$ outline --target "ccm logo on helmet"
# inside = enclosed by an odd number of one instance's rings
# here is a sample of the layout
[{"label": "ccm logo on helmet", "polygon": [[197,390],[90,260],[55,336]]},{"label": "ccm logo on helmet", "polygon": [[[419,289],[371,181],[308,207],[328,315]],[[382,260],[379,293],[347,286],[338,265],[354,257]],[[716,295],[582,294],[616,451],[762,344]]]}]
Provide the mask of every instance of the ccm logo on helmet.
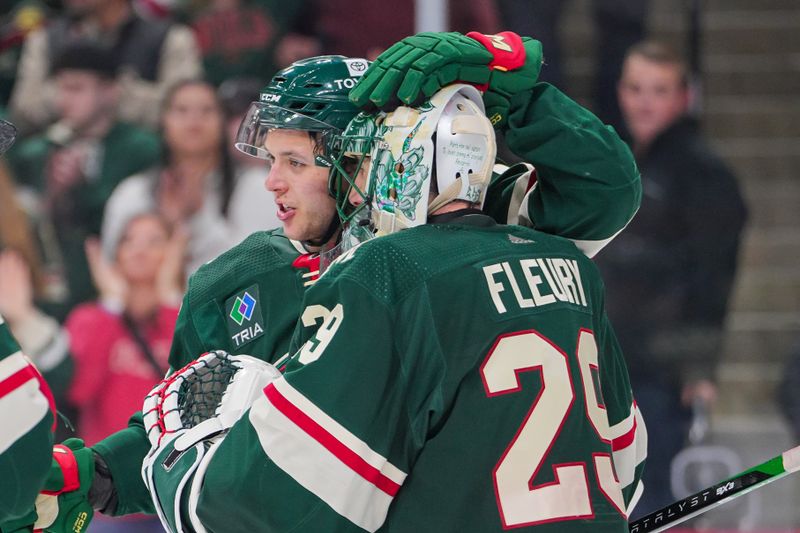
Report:
[{"label": "ccm logo on helmet", "polygon": [[336,86],[338,90],[343,88],[350,89],[354,87],[357,82],[356,78],[347,78],[343,79],[337,79],[332,81]]},{"label": "ccm logo on helmet", "polygon": [[276,94],[262,94],[259,99],[263,102],[276,102],[280,100],[280,95]]}]

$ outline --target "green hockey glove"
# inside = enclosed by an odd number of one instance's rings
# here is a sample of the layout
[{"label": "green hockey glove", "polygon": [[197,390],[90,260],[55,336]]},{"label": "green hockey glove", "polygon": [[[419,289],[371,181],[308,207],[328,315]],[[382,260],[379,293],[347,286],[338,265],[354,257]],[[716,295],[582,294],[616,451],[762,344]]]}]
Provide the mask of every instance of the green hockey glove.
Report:
[{"label": "green hockey glove", "polygon": [[33,531],[33,525],[36,520],[37,516],[33,506],[31,506],[30,512],[26,515],[20,518],[6,521],[0,524],[0,533],[29,533]]},{"label": "green hockey glove", "polygon": [[52,465],[43,489],[36,501],[36,511],[38,518],[33,529],[59,533],[64,532],[82,533],[87,528],[93,515],[93,510],[88,497],[95,471],[95,462],[93,451],[85,446],[81,439],[72,438],[66,440],[63,444],[54,446]]},{"label": "green hockey glove", "polygon": [[484,92],[486,111],[496,128],[504,125],[508,117],[511,96],[530,90],[537,81],[542,62],[542,50],[539,42],[530,38],[522,38],[514,32],[503,32],[493,36],[470,31],[466,36],[456,32],[441,33],[422,33],[401,40],[380,55],[350,93],[350,99],[357,105],[368,108],[375,106],[386,110],[401,104],[416,106],[444,86],[457,82],[473,84]]}]

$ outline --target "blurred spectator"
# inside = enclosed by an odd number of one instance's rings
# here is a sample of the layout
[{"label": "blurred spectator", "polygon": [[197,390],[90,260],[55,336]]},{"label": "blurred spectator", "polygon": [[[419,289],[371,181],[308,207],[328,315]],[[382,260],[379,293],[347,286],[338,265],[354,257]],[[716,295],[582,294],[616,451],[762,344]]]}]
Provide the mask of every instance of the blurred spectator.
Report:
[{"label": "blurred spectator", "polygon": [[27,35],[43,25],[46,15],[46,6],[38,0],[24,0],[17,2],[9,2],[0,7],[0,107],[6,106],[10,97],[13,86],[16,79],[17,68],[23,43]]},{"label": "blurred spectator", "polygon": [[[100,297],[98,302],[81,304],[69,316],[64,327],[69,331],[70,348],[75,364],[75,374],[69,390],[69,399],[78,410],[78,434],[90,445],[127,426],[128,415],[141,409],[142,399],[167,371],[169,351],[183,290],[182,260],[186,241],[186,236],[178,231],[171,236],[166,222],[158,215],[147,213],[135,217],[126,223],[116,248],[113,262],[106,262],[96,238],[87,240],[86,251]],[[111,518],[97,517],[89,530],[97,532],[124,532],[163,531],[158,519],[152,516]]]},{"label": "blurred spectator", "polygon": [[[318,31],[323,40],[323,53],[338,54],[353,57],[365,57],[371,60],[376,58],[382,51],[403,38],[415,33],[415,0],[395,0],[388,9],[377,8],[375,2],[368,0],[341,0],[336,2],[315,2],[315,8],[318,14]],[[462,32],[477,31],[485,33],[495,33],[502,30],[499,15],[494,0],[462,0],[449,3],[449,30]]]},{"label": "blurred spectator", "polygon": [[166,372],[168,353],[183,289],[182,259],[187,237],[180,230],[171,235],[167,221],[154,213],[144,213],[131,218],[124,227],[115,251],[113,262],[107,261],[96,238],[89,238],[86,243],[86,252],[99,295],[99,301],[82,304],[70,313],[65,325],[70,337],[70,349],[75,361],[76,371],[69,392],[70,400],[80,409],[79,420],[80,434],[89,445],[126,426],[129,415],[141,408],[142,398]]},{"label": "blurred spectator", "polygon": [[779,404],[790,426],[795,442],[800,441],[800,342],[793,349],[786,367],[783,374],[783,378],[779,390]]},{"label": "blurred spectator", "polygon": [[231,221],[231,215],[257,219],[265,208],[262,202],[255,210],[251,204],[242,205],[231,203],[236,196],[236,170],[228,149],[229,144],[222,107],[213,85],[202,81],[184,81],[175,86],[165,99],[161,120],[163,151],[162,162],[146,171],[125,179],[113,193],[106,206],[102,232],[103,246],[108,258],[110,249],[116,241],[126,220],[137,213],[155,210],[171,224],[186,226],[190,236],[188,248],[187,273],[191,273],[201,265],[239,242],[244,235]]},{"label": "blurred spectator", "polygon": [[41,252],[25,211],[18,200],[13,179],[5,162],[0,160],[0,249],[10,248],[21,255],[22,259],[29,267],[31,274],[31,282],[36,298],[46,298],[46,287],[41,265]]},{"label": "blurred spectator", "polygon": [[715,371],[719,359],[727,305],[737,266],[737,255],[746,212],[736,179],[703,138],[696,120],[688,115],[689,101],[687,67],[680,57],[660,43],[646,42],[634,46],[626,56],[619,86],[620,105],[633,141],[632,147],[642,174],[643,198],[639,212],[627,228],[596,258],[607,286],[606,306],[627,359],[635,395],[648,424],[649,441],[658,444],[650,447],[644,477],[645,490],[635,514],[646,514],[671,502],[669,475],[671,459],[684,446],[693,402],[711,403],[716,399]]},{"label": "blurred spectator", "polygon": [[194,30],[202,57],[207,80],[218,86],[228,78],[244,76],[257,76],[265,85],[275,72],[297,60],[319,54],[321,48],[319,41],[314,35],[314,12],[309,8],[309,0],[295,0],[291,2],[279,2],[275,0],[210,0],[205,8],[192,18],[191,25]]},{"label": "blurred spectator", "polygon": [[133,9],[139,14],[146,19],[158,19],[171,17],[182,2],[182,0],[132,0]]},{"label": "blurred spectator", "polygon": [[114,188],[124,177],[148,167],[158,159],[158,140],[153,134],[132,125],[117,121],[116,116],[120,93],[116,77],[116,63],[109,52],[92,44],[78,44],[67,46],[53,64],[58,121],[43,135],[31,138],[19,144],[8,155],[20,192],[21,201],[32,220],[36,234],[40,241],[50,296],[60,304],[60,309],[52,309],[55,316],[61,320],[74,304],[94,298],[94,292],[83,248],[84,241],[88,235],[99,234],[104,205]]},{"label": "blurred spectator", "polygon": [[[646,21],[650,0],[592,0],[592,14],[596,36],[594,65],[595,71],[593,85],[593,109],[600,119],[622,132],[624,125],[616,95],[616,88],[626,50],[646,37]],[[562,0],[498,0],[504,24],[517,33],[535,38],[542,42],[545,62],[541,71],[540,79],[568,91],[562,69],[565,63],[562,54],[561,17],[569,3]]]},{"label": "blurred spectator", "polygon": [[178,80],[199,77],[202,69],[194,36],[189,29],[166,20],[144,20],[132,10],[130,0],[64,0],[65,13],[49,22],[47,26],[30,34],[24,44],[16,82],[9,106],[10,115],[22,132],[29,132],[46,127],[55,119],[54,88],[50,78],[53,73],[53,62],[67,46],[74,42],[90,40],[105,48],[115,57],[121,66],[120,81],[122,96],[119,114],[123,120],[147,126],[155,126],[160,102],[166,90]]}]

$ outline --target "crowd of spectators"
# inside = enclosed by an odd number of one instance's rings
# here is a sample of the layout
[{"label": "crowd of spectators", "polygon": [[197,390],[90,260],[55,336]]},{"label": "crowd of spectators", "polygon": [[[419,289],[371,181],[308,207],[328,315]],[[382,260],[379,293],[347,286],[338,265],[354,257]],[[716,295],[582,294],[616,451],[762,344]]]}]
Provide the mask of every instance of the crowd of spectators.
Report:
[{"label": "crowd of spectators", "polygon": [[120,120],[116,113],[121,94],[115,59],[111,53],[90,43],[78,43],[69,46],[53,61],[51,77],[54,93],[54,120],[47,128],[20,141],[9,158],[10,166],[42,248],[50,283],[60,286],[52,305],[54,314],[60,319],[76,304],[92,298],[94,293],[83,245],[86,238],[100,233],[105,204],[115,188],[123,179],[152,165],[159,156],[158,136],[148,129]]}]

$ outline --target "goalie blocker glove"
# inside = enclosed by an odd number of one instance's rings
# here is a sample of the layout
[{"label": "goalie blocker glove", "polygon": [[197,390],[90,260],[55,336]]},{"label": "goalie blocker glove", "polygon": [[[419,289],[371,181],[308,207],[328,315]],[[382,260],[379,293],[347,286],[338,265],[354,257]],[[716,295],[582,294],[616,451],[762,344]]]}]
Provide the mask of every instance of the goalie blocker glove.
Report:
[{"label": "goalie blocker glove", "polygon": [[416,106],[446,85],[462,82],[474,85],[482,91],[487,115],[496,128],[504,126],[510,112],[512,96],[531,90],[537,81],[542,63],[542,49],[539,41],[507,31],[492,36],[472,31],[466,35],[455,32],[438,33],[426,32],[400,40],[379,56],[350,94],[351,101],[363,107],[393,108],[400,104]]}]

